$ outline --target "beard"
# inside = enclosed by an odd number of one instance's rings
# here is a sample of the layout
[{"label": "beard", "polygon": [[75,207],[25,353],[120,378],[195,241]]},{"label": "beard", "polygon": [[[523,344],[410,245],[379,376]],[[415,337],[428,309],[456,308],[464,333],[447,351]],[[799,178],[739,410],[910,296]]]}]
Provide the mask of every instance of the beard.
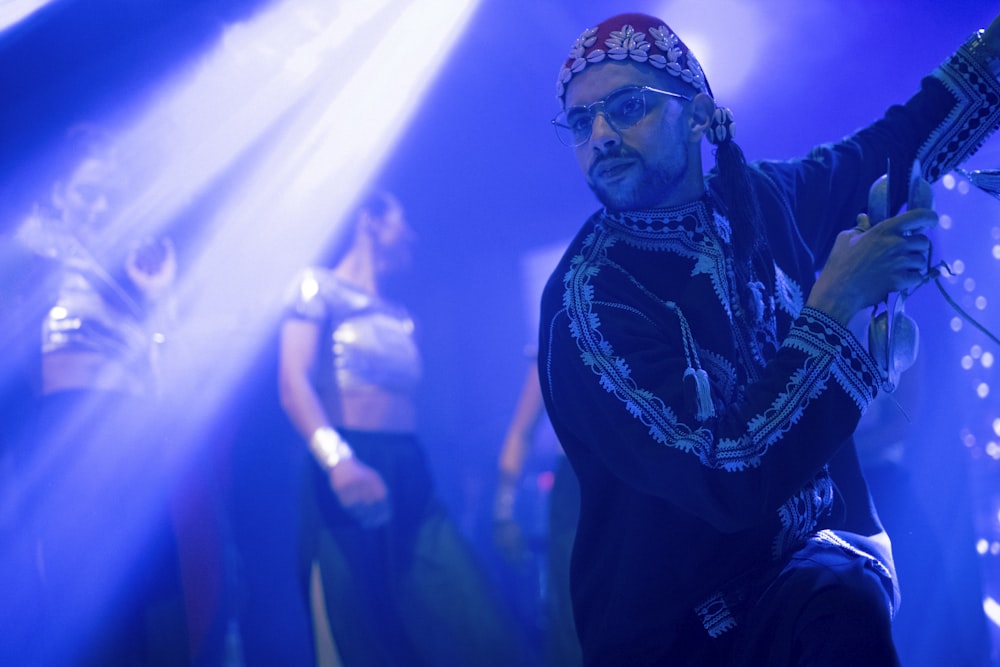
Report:
[{"label": "beard", "polygon": [[[613,211],[657,208],[670,192],[679,186],[686,176],[688,165],[688,156],[681,151],[670,159],[651,165],[634,150],[621,146],[618,150],[605,157],[627,157],[638,162],[639,172],[637,176],[609,184],[603,184],[593,177],[588,178],[588,185],[603,205],[608,209]],[[600,159],[591,169],[592,173],[600,166]]]},{"label": "beard", "polygon": [[[654,161],[647,161],[648,149],[645,154],[622,142],[604,154],[590,167],[587,181],[591,189],[606,208],[613,211],[647,209],[659,207],[687,179],[690,159],[687,150],[687,134],[683,123],[673,122],[659,129],[665,135],[657,138],[653,147]],[[604,182],[595,176],[600,172],[604,159],[623,158],[635,161],[634,172],[621,179]]]}]

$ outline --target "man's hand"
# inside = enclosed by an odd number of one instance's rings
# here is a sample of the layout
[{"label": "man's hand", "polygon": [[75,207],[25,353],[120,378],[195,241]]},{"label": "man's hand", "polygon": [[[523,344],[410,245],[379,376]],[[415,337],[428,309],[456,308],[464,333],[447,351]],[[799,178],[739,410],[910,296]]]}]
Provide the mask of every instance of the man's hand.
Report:
[{"label": "man's hand", "polygon": [[888,219],[872,227],[866,215],[859,215],[857,228],[839,233],[827,262],[809,296],[807,304],[826,313],[846,326],[856,313],[885,299],[890,292],[898,292],[917,285],[928,270],[931,244],[925,231],[937,225],[938,217],[932,209],[915,209]]},{"label": "man's hand", "polygon": [[373,469],[361,462],[355,456],[341,461],[331,470],[329,478],[331,487],[345,511],[366,528],[375,528],[388,522],[391,518],[391,506],[389,501],[387,488],[381,476]]}]

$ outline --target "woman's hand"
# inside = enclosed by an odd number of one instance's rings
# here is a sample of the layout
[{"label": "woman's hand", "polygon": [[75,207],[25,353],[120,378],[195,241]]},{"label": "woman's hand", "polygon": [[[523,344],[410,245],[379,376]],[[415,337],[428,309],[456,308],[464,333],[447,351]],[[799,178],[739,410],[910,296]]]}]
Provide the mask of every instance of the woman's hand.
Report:
[{"label": "woman's hand", "polygon": [[380,474],[353,456],[342,460],[331,469],[329,477],[331,487],[345,511],[366,528],[376,528],[388,522],[391,518],[391,507],[387,488]]},{"label": "woman's hand", "polygon": [[174,246],[170,239],[149,239],[136,243],[129,252],[125,266],[127,274],[132,282],[148,300],[155,301],[172,286],[176,278],[177,267]]}]

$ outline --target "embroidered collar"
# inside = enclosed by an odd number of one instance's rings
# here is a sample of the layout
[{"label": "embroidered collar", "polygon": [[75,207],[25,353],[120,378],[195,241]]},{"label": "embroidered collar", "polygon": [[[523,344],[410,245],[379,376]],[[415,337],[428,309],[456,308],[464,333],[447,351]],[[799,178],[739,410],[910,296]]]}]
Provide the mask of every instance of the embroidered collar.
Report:
[{"label": "embroidered collar", "polygon": [[713,227],[714,214],[711,206],[705,197],[696,201],[679,206],[622,211],[609,211],[605,208],[600,219],[611,227],[617,227],[623,230],[644,234],[664,232],[681,228],[705,230]]}]

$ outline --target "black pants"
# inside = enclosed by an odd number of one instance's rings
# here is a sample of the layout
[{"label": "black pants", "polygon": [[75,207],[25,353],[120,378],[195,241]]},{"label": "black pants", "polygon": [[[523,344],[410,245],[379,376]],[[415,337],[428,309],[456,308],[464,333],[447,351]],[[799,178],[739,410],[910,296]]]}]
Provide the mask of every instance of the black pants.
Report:
[{"label": "black pants", "polygon": [[163,466],[164,430],[155,423],[155,410],[147,401],[107,392],[74,390],[42,398],[17,441],[0,494],[0,544],[0,664],[51,664],[117,666],[186,665],[190,660],[176,541],[168,509],[168,480]]},{"label": "black pants", "polygon": [[304,499],[303,559],[300,566],[304,592],[308,589],[309,566],[315,557],[319,561],[327,613],[336,648],[345,667],[395,666],[464,667],[469,665],[506,667],[528,664],[525,649],[526,644],[475,558],[473,552],[433,494],[430,474],[421,449],[413,436],[342,431],[359,459],[379,472],[388,486],[394,514],[389,524],[373,530],[364,529],[342,510],[329,485],[327,474],[316,465],[309,466]]},{"label": "black pants", "polygon": [[579,484],[566,456],[561,456],[555,469],[554,482],[549,498],[549,515],[547,555],[548,574],[545,601],[545,617],[546,621],[545,652],[546,664],[550,667],[577,667],[583,664],[582,654],[573,616],[570,580],[570,565],[580,506],[580,495]]}]

